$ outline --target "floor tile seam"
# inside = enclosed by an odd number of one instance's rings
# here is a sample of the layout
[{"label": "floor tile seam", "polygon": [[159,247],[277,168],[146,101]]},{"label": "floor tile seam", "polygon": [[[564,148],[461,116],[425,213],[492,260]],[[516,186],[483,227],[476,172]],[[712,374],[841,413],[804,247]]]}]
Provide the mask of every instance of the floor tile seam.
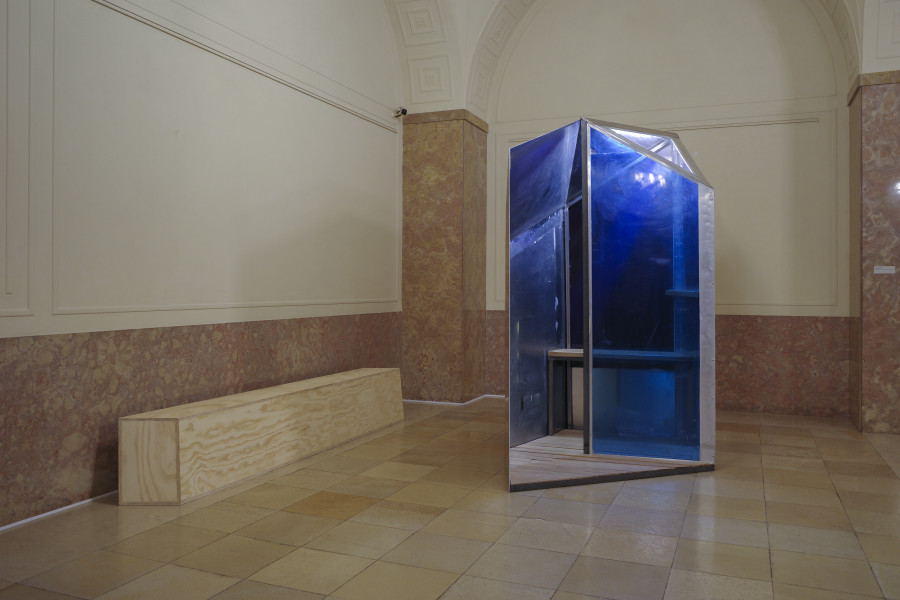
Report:
[{"label": "floor tile seam", "polygon": [[[585,558],[592,558],[596,560],[601,560],[609,562],[621,563],[643,567],[651,567],[663,569],[666,569],[666,579],[665,584],[662,588],[662,595],[657,600],[663,600],[668,588],[669,580],[674,569],[672,566],[667,567],[663,566],[644,563],[636,563],[631,561],[627,561],[615,559],[585,556]],[[559,591],[563,583],[577,562],[581,555],[578,555],[570,568],[557,587],[557,591]],[[604,597],[596,597],[600,600]],[[588,594],[588,596],[593,597],[592,595]]]},{"label": "floor tile seam", "polygon": [[[881,581],[875,575],[875,570],[872,566],[872,562],[866,549],[859,537],[860,532],[856,530],[856,525],[853,524],[853,519],[850,518],[850,513],[848,508],[844,503],[844,498],[837,492],[837,488],[835,488],[835,493],[837,494],[838,500],[841,504],[841,508],[850,523],[850,529],[853,533],[853,535],[869,566],[869,568],[882,593],[882,595],[887,596],[887,592],[881,587]],[[831,478],[831,474],[829,472],[829,478]],[[834,485],[834,481],[832,481],[832,485]]]},{"label": "floor tile seam", "polygon": [[[15,584],[20,584],[24,581],[31,578],[45,573],[53,569],[58,568],[76,560],[83,558],[98,551],[104,550],[106,546],[89,546],[89,548],[86,552],[80,551],[74,556],[66,558],[60,562],[53,564],[49,567],[38,572],[29,574],[22,576],[17,575],[13,577],[5,576],[5,580],[13,582]],[[27,568],[24,572],[28,573]],[[114,544],[119,542],[113,542]]]},{"label": "floor tile seam", "polygon": [[[233,583],[226,588],[216,593],[210,600],[215,597],[225,593],[232,588],[244,582],[249,580],[249,578],[242,578],[237,581]],[[291,588],[283,588],[283,586],[272,586],[275,587],[280,587],[283,589],[289,590]],[[270,584],[264,584],[267,585],[272,585]]]},{"label": "floor tile seam", "polygon": [[[329,594],[325,594],[326,598],[330,598],[351,581],[361,576],[368,571],[374,568],[382,560],[378,559],[376,560],[372,560],[371,563],[362,570],[349,578],[339,585]],[[395,563],[385,562],[382,564],[387,564],[406,567],[416,569],[420,569],[428,571],[436,571],[441,573],[445,573],[449,575],[453,575],[455,578],[440,595],[438,598],[442,597],[459,579],[463,574],[452,573],[435,569],[430,569],[422,567],[417,567]]]},{"label": "floor tile seam", "polygon": [[552,588],[548,587],[531,584],[527,584],[516,581],[511,581],[499,579],[485,575],[475,575],[468,572],[474,569],[478,562],[477,560],[463,573],[459,577],[466,576],[504,583],[511,583],[552,591],[556,593],[581,555],[577,554],[573,555],[569,553],[563,553],[550,550],[545,550],[519,546],[514,546],[511,544],[502,544],[498,541],[492,543],[490,547],[485,550],[481,557],[497,546],[512,546],[518,548],[525,548],[550,552],[563,555],[574,556],[574,560],[567,570],[565,575],[561,578],[559,584]]},{"label": "floor tile seam", "polygon": [[[715,516],[690,514],[699,519],[715,519],[727,521],[731,521],[744,522],[752,524],[757,524],[765,523],[766,527],[766,549],[771,548],[768,529],[769,525],[768,517],[765,521],[757,521],[746,519],[740,519],[728,517],[719,517]],[[683,539],[698,541],[703,541],[717,543],[727,543],[733,545],[755,548],[761,548],[761,546],[750,544],[746,544],[730,542],[720,542],[713,540],[705,540],[701,538],[691,538],[685,536],[685,529],[687,526],[687,514],[685,517],[681,531],[678,536],[678,540]]]},{"label": "floor tile seam", "polygon": [[[868,566],[870,574],[881,591],[881,584],[874,572],[871,561],[867,559],[855,559],[810,553],[791,550],[776,549],[772,547],[771,552],[780,552],[789,554],[800,555],[851,562],[864,563]],[[820,589],[834,591],[841,591],[830,588],[807,586],[800,587],[808,587],[812,589]],[[793,583],[782,581],[780,583],[790,585],[801,585]],[[853,592],[865,596],[869,595],[857,591]],[[887,594],[882,590],[882,596]]]},{"label": "floor tile seam", "polygon": [[[126,585],[136,580],[159,570],[160,569],[170,565],[168,562],[152,561],[158,564],[154,567],[147,571],[134,576],[118,585],[102,592],[96,596],[93,597],[109,593]],[[32,583],[27,583],[17,582],[23,585],[46,591],[58,593],[65,595],[70,595],[76,598],[83,598],[81,596],[67,592],[61,592],[52,588],[45,587]],[[91,554],[89,554],[75,559],[66,564],[80,560]],[[44,574],[54,569],[49,569],[41,573]],[[40,574],[33,576],[37,578]],[[151,559],[142,559],[146,561]],[[180,567],[184,569],[188,567]],[[60,567],[65,565],[59,565]]]},{"label": "floor tile seam", "polygon": [[873,563],[859,537],[860,533],[857,529],[852,520],[843,499],[839,493],[837,495],[843,511],[847,519],[851,524],[851,530],[862,552],[871,574],[882,593],[882,596],[886,598],[888,594],[881,581],[877,576],[874,568]]},{"label": "floor tile seam", "polygon": [[227,577],[237,578],[239,580],[234,585],[242,581],[249,579],[264,569],[295,552],[299,547],[279,542],[273,542],[269,540],[258,540],[255,538],[248,538],[253,540],[286,546],[290,546],[291,550],[268,563],[262,566],[258,569],[244,576],[238,576],[214,571],[197,567],[180,564],[177,561],[185,557],[183,556],[165,564],[168,565],[212,574]]},{"label": "floor tile seam", "polygon": [[[581,552],[579,552],[579,556],[584,556],[592,558],[599,558],[607,560],[614,560],[631,564],[650,566],[658,566],[670,569],[674,568],[674,563],[675,555],[677,551],[677,547],[682,538],[674,536],[666,536],[655,534],[649,534],[638,532],[625,532],[628,533],[632,533],[637,535],[658,537],[670,539],[674,539],[676,543],[676,547],[672,554],[672,556],[668,561],[668,565],[661,565],[652,563],[648,563],[624,559],[610,559],[599,556],[584,554],[590,541],[590,537]],[[595,531],[603,528],[597,527],[592,527]]]},{"label": "floor tile seam", "polygon": [[[293,552],[302,549],[309,550],[317,552],[326,553],[355,558],[361,558],[372,561],[380,560],[381,557],[375,558],[366,557],[348,552],[335,550],[325,550],[318,548],[311,547],[310,545],[325,535],[334,528],[332,528],[309,540],[301,546],[295,548]],[[384,554],[386,554],[391,551],[387,550]]]},{"label": "floor tile seam", "polygon": [[[28,585],[32,587],[36,587],[35,585],[23,583],[27,580],[44,575],[53,570],[65,567],[65,566],[88,557],[99,552],[107,551],[108,547],[120,542],[117,541],[106,546],[94,547],[86,552],[77,555],[36,573],[19,578],[9,578],[5,580],[19,584]],[[165,564],[155,560],[142,557],[129,555],[118,552],[109,551],[109,552],[124,556]]]},{"label": "floor tile seam", "polygon": [[478,487],[474,487],[458,484],[453,484],[444,482],[425,480],[420,479],[412,483],[425,483],[453,488],[456,489],[462,489],[472,491],[479,490],[483,488]]},{"label": "floor tile seam", "polygon": [[[555,590],[548,588],[519,583],[508,582],[500,580],[495,580],[480,576],[473,576],[462,573],[456,581],[435,600],[446,600],[450,591],[463,577],[467,577],[471,579],[488,581],[520,586],[525,587],[538,589],[555,593]],[[605,600],[601,598],[597,598],[597,600]]]},{"label": "floor tile seam", "polygon": [[[464,575],[471,568],[490,550],[492,549],[497,542],[490,543],[486,542],[489,546],[485,547],[474,561],[461,573],[456,573],[449,571],[445,571],[441,569],[430,569],[446,572],[460,576]],[[377,560],[381,560],[393,564],[399,564],[405,566],[409,566],[417,568],[428,568],[404,563],[400,563],[384,558],[389,554],[397,547],[396,545],[393,549],[389,550]],[[446,537],[456,537],[442,534],[429,534],[432,535]],[[419,532],[414,532],[408,539]],[[467,539],[465,538],[454,538],[457,539]],[[471,541],[478,541],[476,540],[468,540]]]},{"label": "floor tile seam", "polygon": [[[882,459],[891,469],[894,473],[897,478],[900,478],[900,460],[893,460],[888,457],[877,445],[873,444],[869,441],[870,445],[874,447],[876,451]],[[869,440],[868,434],[865,432],[866,439]]]},{"label": "floor tile seam", "polygon": [[[663,588],[663,597],[659,600],[664,600],[665,595],[668,591],[669,583],[671,579],[673,570],[674,570],[673,566],[670,564],[666,575],[666,579],[665,584]],[[673,552],[672,563],[674,563],[674,554]],[[677,544],[676,546],[676,552],[677,550]]]},{"label": "floor tile seam", "polygon": [[[223,535],[200,546],[172,558],[171,560],[165,561],[165,564],[170,564],[179,559],[191,553],[206,547],[224,538],[236,534],[217,531],[213,533],[223,533]],[[156,560],[154,559],[147,559],[146,557],[117,550],[113,550],[111,547],[143,534],[137,534],[103,548],[103,550],[115,553],[138,558],[143,558],[149,560]],[[200,528],[180,525],[176,525],[179,527],[183,527],[193,529],[197,529],[206,532],[213,532],[213,530],[204,529]],[[147,533],[153,529],[144,532],[142,533]],[[243,538],[248,536],[239,536]],[[247,538],[251,540],[256,538]]]},{"label": "floor tile seam", "polygon": [[[818,588],[799,584],[795,583],[773,582],[774,584],[781,585],[787,585],[813,591],[828,591],[835,592],[835,590],[829,590],[825,588]],[[884,600],[885,596],[884,594],[877,596],[870,596],[857,591],[854,594],[860,597],[867,598],[871,598],[874,600]]]},{"label": "floor tile seam", "polygon": [[[670,579],[673,571],[700,573],[704,575],[709,575],[719,577],[723,577],[731,579],[736,579],[744,581],[759,582],[767,582],[769,585],[769,590],[771,594],[770,598],[775,598],[774,590],[775,582],[771,579],[767,581],[763,580],[741,577],[736,577],[728,575],[723,575],[715,573],[709,573],[697,571],[691,571],[683,569],[678,569],[674,568],[670,568],[669,577]],[[668,579],[667,581],[666,592],[668,591]]]},{"label": "floor tile seam", "polygon": [[541,548],[533,546],[525,546],[509,542],[499,542],[520,520],[539,521],[555,525],[571,525],[590,529],[589,533],[576,555],[580,556],[590,540],[597,528],[596,526],[582,525],[549,520],[543,518],[527,517],[523,515],[515,518],[517,519],[495,543],[503,543],[503,544],[542,550],[554,551],[547,548]]},{"label": "floor tile seam", "polygon": [[766,540],[769,559],[769,571],[770,579],[772,582],[772,593],[774,599],[774,585],[775,581],[774,574],[774,569],[773,554],[770,526],[771,526],[768,502],[766,500],[768,486],[777,484],[766,483],[765,476],[765,468],[763,465],[763,477],[761,483],[763,491],[763,508],[766,526]]},{"label": "floor tile seam", "polygon": [[[280,544],[292,546],[296,549],[297,548],[301,548],[305,546],[305,544],[337,526],[338,525],[333,525],[328,529],[317,535],[313,538],[309,540],[302,545],[298,546],[287,542],[280,541],[276,542],[273,540],[260,537],[256,537],[247,533],[241,535],[244,537],[247,537],[258,541],[278,543]],[[295,514],[300,514],[298,513],[292,513]]]},{"label": "floor tile seam", "polygon": [[78,600],[83,600],[82,598],[70,594],[66,594],[59,592],[54,592],[53,590],[49,590],[31,585],[19,582],[13,582],[12,586],[7,586],[7,588],[0,588],[0,591],[17,586],[21,587],[38,592],[49,592],[57,594],[67,599]]},{"label": "floor tile seam", "polygon": [[[705,571],[698,569],[689,568],[684,566],[676,566],[674,563],[674,555],[670,570],[677,570],[689,572],[706,574],[758,582],[760,581],[765,582],[774,583],[773,578],[771,556],[771,549],[766,549],[767,555],[768,569],[769,577],[764,579],[754,577],[733,575],[720,572],[709,571]],[[746,548],[755,548],[748,546],[741,546],[733,544],[724,544]],[[718,544],[721,542],[706,542]],[[693,540],[703,542],[704,540]],[[679,544],[682,540],[679,537]]]}]

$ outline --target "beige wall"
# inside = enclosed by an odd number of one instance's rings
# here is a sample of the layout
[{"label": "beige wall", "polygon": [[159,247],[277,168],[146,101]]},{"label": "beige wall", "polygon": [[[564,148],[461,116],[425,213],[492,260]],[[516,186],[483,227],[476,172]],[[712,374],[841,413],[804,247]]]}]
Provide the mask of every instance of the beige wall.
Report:
[{"label": "beige wall", "polygon": [[503,308],[506,176],[509,147],[583,116],[677,131],[716,190],[717,313],[810,316],[848,316],[848,243],[846,67],[837,34],[818,3],[776,0],[725,2],[638,0],[625,3],[612,0],[548,0],[533,7],[506,47],[493,111],[495,115],[489,207],[489,308]]},{"label": "beige wall", "polygon": [[1,81],[6,142],[3,229],[11,234],[0,258],[7,292],[0,298],[0,337],[393,311],[400,310],[400,126],[392,117],[399,89],[393,32],[382,5],[321,0],[301,3],[271,0],[261,3],[200,1],[117,2],[9,0],[2,5],[2,31],[10,49]]},{"label": "beige wall", "polygon": [[0,217],[0,435],[5,444],[0,474],[0,526],[116,489],[116,420],[122,416],[361,367],[400,367],[400,125],[391,115],[399,100],[395,41],[384,7],[376,3],[335,0],[57,0],[2,0],[0,4]]},{"label": "beige wall", "polygon": [[900,70],[900,0],[865,0],[863,14],[862,73],[871,73]]}]

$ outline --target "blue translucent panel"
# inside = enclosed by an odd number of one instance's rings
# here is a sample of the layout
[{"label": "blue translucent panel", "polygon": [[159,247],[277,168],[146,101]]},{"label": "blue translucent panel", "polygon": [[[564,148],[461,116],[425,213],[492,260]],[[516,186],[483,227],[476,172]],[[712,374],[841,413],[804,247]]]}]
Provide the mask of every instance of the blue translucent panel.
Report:
[{"label": "blue translucent panel", "polygon": [[592,401],[593,421],[593,452],[600,454],[619,454],[690,460],[697,460],[699,456],[697,358],[684,356],[680,360],[638,361],[594,356]]},{"label": "blue translucent panel", "polygon": [[576,122],[510,149],[510,240],[563,207],[568,198],[580,126],[580,122]]},{"label": "blue translucent panel", "polygon": [[592,398],[594,452],[695,459],[699,456],[699,341],[697,184],[650,158],[591,128],[591,205],[591,244],[594,383]]},{"label": "blue translucent panel", "polygon": [[[672,173],[659,163],[614,141],[619,153],[594,154],[591,158],[591,210],[593,283],[592,287],[594,348],[628,350],[671,349],[673,332],[672,301],[664,292],[672,287],[673,222],[670,194]],[[592,136],[605,136],[601,132],[592,131]]]},{"label": "blue translucent panel", "polygon": [[[624,368],[595,367],[593,385],[597,393],[608,401],[597,404],[597,420],[600,427],[594,430],[599,437],[629,435],[650,435],[672,437],[675,432],[675,414],[674,371],[662,368]],[[631,397],[631,403],[613,402],[622,396]]]},{"label": "blue translucent panel", "polygon": [[564,210],[558,210],[547,218],[516,236],[510,243],[510,435],[512,446],[547,435],[548,415],[546,350],[565,346],[564,287],[565,283]]}]

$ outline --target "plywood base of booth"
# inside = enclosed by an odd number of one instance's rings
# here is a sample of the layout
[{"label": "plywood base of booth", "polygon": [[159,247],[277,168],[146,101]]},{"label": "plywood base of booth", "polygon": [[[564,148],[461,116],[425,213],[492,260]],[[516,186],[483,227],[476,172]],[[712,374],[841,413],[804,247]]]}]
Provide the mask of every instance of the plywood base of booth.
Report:
[{"label": "plywood base of booth", "polygon": [[563,430],[554,435],[537,439],[510,449],[509,460],[510,491],[519,491],[656,477],[714,470],[714,463],[613,455],[587,455],[583,453],[583,432],[576,430]]}]

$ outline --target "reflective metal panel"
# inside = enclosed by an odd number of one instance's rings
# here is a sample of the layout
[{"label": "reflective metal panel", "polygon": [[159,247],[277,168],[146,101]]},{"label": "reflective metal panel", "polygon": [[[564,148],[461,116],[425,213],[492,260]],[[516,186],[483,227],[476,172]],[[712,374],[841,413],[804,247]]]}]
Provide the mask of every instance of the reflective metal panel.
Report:
[{"label": "reflective metal panel", "polygon": [[715,276],[714,225],[714,193],[712,188],[702,184],[698,186],[699,284],[700,295],[699,302],[700,310],[699,341],[701,362],[700,367],[700,409],[701,413],[700,434],[700,460],[711,463],[715,461],[715,336],[715,293],[714,280]]},{"label": "reflective metal panel", "polygon": [[568,197],[580,122],[576,122],[510,149],[510,177],[509,181],[510,199],[510,240],[563,207]]},{"label": "reflective metal panel", "polygon": [[518,235],[510,244],[510,442],[514,446],[547,434],[548,422],[547,367],[546,350],[565,346],[565,327],[563,306],[565,280],[563,210],[558,210],[546,219]]}]

